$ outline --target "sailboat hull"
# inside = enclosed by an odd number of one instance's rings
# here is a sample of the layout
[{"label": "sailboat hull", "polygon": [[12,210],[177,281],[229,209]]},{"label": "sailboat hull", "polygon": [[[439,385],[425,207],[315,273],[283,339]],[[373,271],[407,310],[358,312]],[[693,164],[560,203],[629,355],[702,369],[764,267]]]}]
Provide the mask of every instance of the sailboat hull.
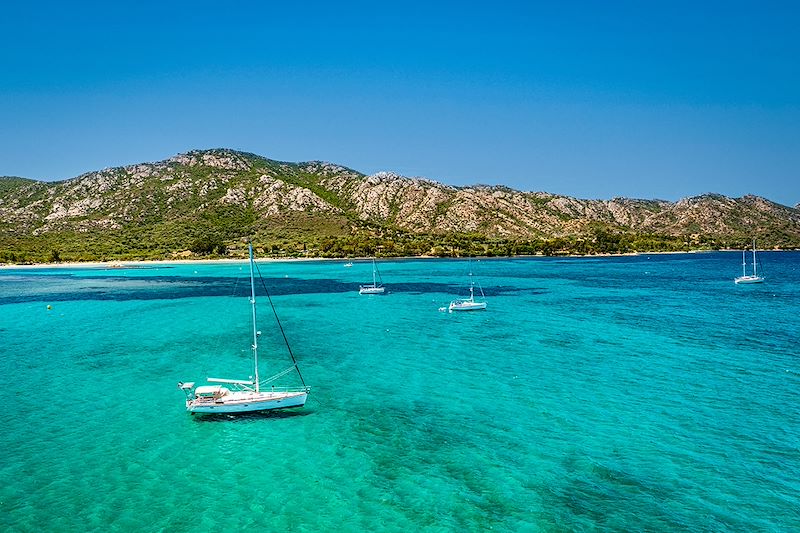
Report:
[{"label": "sailboat hull", "polygon": [[187,412],[198,413],[244,413],[300,407],[304,406],[307,398],[307,392],[272,392],[236,392],[222,398],[206,400],[195,399],[187,400],[186,406]]},{"label": "sailboat hull", "polygon": [[379,287],[361,286],[359,290],[359,294],[385,294],[385,287]]},{"label": "sailboat hull", "polygon": [[462,302],[452,302],[449,307],[449,311],[453,312],[456,311],[463,311],[486,310],[486,302],[476,302],[464,301]]},{"label": "sailboat hull", "polygon": [[739,277],[734,280],[736,284],[751,284],[760,283],[764,282],[764,278],[760,276],[753,276],[749,275],[747,276],[743,276]]}]

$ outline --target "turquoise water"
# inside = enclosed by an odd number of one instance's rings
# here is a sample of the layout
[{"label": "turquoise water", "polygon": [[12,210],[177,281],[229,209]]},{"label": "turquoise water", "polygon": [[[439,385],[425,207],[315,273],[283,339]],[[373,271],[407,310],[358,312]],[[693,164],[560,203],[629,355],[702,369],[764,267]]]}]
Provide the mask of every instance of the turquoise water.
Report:
[{"label": "turquoise water", "polygon": [[[260,268],[312,394],[304,410],[276,414],[207,418],[186,414],[176,382],[216,377],[246,378],[249,374],[249,313],[241,264],[197,264],[128,269],[0,269],[0,372],[4,407],[0,435],[0,529],[7,531],[186,531],[255,529],[273,531],[788,531],[800,528],[800,253],[761,253],[768,282],[759,286],[734,286],[741,255],[721,253],[604,258],[483,260],[471,264],[489,302],[486,312],[450,314],[437,310],[455,297],[467,295],[468,262],[452,260],[390,260],[379,265],[390,295],[359,296],[358,285],[371,280],[371,263],[303,262],[262,264]],[[288,360],[267,305],[260,305],[264,373],[285,367]]]}]

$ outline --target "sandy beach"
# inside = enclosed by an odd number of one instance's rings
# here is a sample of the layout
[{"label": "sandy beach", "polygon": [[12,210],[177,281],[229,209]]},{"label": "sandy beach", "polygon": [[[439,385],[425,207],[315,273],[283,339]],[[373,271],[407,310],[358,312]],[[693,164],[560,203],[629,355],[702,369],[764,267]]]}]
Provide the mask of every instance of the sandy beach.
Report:
[{"label": "sandy beach", "polygon": [[[244,263],[248,262],[247,258],[239,259],[206,259],[152,260],[120,261],[98,262],[74,262],[52,263],[14,264],[0,264],[0,269],[23,269],[56,268],[72,269],[77,268],[90,268],[119,269],[167,265],[211,264]],[[255,261],[260,263],[273,262],[294,262],[317,261],[341,261],[345,259],[319,258],[259,258]]]}]

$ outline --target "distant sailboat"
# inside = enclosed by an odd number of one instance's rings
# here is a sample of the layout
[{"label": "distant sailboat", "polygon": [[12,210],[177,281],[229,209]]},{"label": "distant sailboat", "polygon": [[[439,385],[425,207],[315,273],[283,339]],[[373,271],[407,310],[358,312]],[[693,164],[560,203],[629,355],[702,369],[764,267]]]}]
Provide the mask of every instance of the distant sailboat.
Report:
[{"label": "distant sailboat", "polygon": [[385,289],[380,278],[380,274],[378,271],[376,263],[374,257],[372,261],[373,267],[373,281],[371,285],[360,285],[359,292],[361,294],[385,294]]},{"label": "distant sailboat", "polygon": [[345,263],[343,266],[347,268],[352,267],[353,265],[353,264],[350,260],[350,262]]},{"label": "distant sailboat", "polygon": [[757,264],[755,238],[753,241],[752,253],[753,257],[753,272],[751,276],[746,273],[746,253],[744,249],[742,252],[742,270],[743,268],[742,276],[738,277],[734,280],[736,284],[751,284],[764,282],[765,277],[757,275]]},{"label": "distant sailboat", "polygon": [[486,310],[487,305],[482,289],[479,284],[479,288],[483,301],[475,301],[474,292],[474,283],[472,270],[469,273],[470,285],[469,289],[470,295],[468,299],[457,299],[450,302],[448,309],[450,312],[459,311]]},{"label": "distant sailboat", "polygon": [[252,309],[252,328],[253,335],[251,348],[253,356],[254,376],[247,380],[208,378],[207,382],[231,385],[230,389],[222,385],[196,386],[194,382],[179,382],[178,386],[186,395],[186,410],[191,413],[242,413],[300,407],[305,404],[310,388],[305,385],[294,357],[289,350],[293,364],[269,379],[265,380],[264,384],[269,383],[293,371],[297,372],[304,387],[288,388],[277,388],[273,385],[268,391],[262,391],[259,377],[258,358],[258,339],[261,333],[256,326],[256,309],[253,250],[251,243],[249,247],[250,269],[250,301]]}]

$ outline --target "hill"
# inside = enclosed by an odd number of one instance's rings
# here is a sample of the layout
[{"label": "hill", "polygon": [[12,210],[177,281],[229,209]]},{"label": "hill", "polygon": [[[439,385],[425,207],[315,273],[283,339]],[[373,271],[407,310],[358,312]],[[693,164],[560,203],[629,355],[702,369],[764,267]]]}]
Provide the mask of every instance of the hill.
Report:
[{"label": "hill", "polygon": [[105,169],[60,182],[42,182],[18,178],[0,177],[0,261],[164,259],[180,256],[240,256],[244,250],[240,238],[251,235],[259,248],[278,256],[419,255],[480,255],[534,253],[597,253],[731,247],[741,247],[755,237],[761,246],[789,248],[800,246],[800,211],[753,195],[735,199],[711,193],[674,202],[620,198],[609,200],[586,200],[542,192],[525,192],[499,186],[453,187],[429,180],[382,172],[369,176],[339,165],[317,161],[297,163],[275,161],[257,155],[224,149],[191,151],[160,162]]}]

